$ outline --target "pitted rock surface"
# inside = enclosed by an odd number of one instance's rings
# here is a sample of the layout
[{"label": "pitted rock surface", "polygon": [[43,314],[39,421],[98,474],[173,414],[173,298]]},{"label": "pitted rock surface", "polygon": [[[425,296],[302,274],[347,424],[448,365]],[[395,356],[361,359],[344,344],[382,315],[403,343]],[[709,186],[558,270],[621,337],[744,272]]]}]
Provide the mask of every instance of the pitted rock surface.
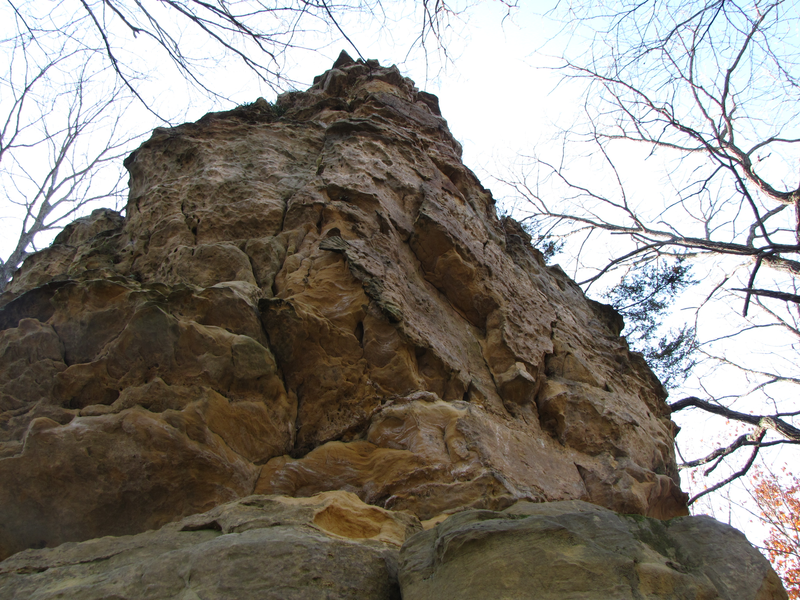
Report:
[{"label": "pitted rock surface", "polygon": [[620,515],[600,507],[579,501],[534,504],[522,501],[501,512],[484,510],[466,511],[453,516],[428,531],[418,533],[407,540],[400,553],[399,576],[403,600],[438,600],[444,598],[482,600],[487,598],[553,600],[573,599],[590,600],[787,600],[787,595],[769,562],[750,544],[742,533],[707,516],[675,518],[666,522],[633,515]]},{"label": "pitted rock surface", "polygon": [[532,503],[523,500],[502,511],[468,510],[421,524],[412,514],[369,506],[349,492],[333,491],[306,498],[253,495],[138,535],[102,538],[37,550],[29,549],[0,562],[0,597],[10,600],[106,600],[114,597],[129,600],[215,599],[224,600],[424,600],[457,599],[616,600],[787,600],[787,595],[767,560],[735,529],[706,517],[681,517],[666,521],[617,513],[580,501]]},{"label": "pitted rock surface", "polygon": [[491,194],[461,162],[461,147],[450,134],[435,97],[420,91],[396,70],[343,57],[307,91],[282,94],[274,108],[263,100],[171,129],[160,129],[124,162],[130,173],[130,195],[124,216],[104,208],[68,226],[49,248],[27,259],[0,300],[0,556],[70,541],[145,531],[254,493],[302,497],[329,490],[346,490],[377,507],[410,511],[422,519],[466,508],[502,509],[518,501],[584,500],[621,512],[665,518],[686,514],[686,496],[680,491],[664,389],[639,355],[629,352],[614,310],[590,301],[558,267],[548,267],[518,223],[497,217]]},{"label": "pitted rock surface", "polygon": [[397,565],[400,543],[422,527],[413,516],[365,505],[355,495],[344,492],[330,492],[308,499],[250,496],[153,531],[132,536],[108,537],[77,543],[68,543],[54,549],[26,550],[0,563],[0,597],[9,600],[59,600],[106,600],[112,598],[143,600],[203,599],[208,600],[400,600]]}]

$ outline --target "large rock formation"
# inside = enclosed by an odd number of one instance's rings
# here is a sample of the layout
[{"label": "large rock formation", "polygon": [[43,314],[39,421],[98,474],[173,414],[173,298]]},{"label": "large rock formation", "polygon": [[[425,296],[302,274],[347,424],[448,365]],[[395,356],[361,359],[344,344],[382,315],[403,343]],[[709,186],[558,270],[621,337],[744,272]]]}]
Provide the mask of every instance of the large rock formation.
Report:
[{"label": "large rock formation", "polygon": [[497,218],[492,196],[460,161],[460,146],[449,133],[434,96],[419,91],[395,69],[343,56],[307,91],[284,94],[273,107],[263,100],[171,129],[158,129],[125,163],[130,172],[130,196],[124,217],[103,209],[66,227],[51,247],[27,259],[0,302],[0,559],[22,550],[111,535],[137,534],[252,494],[305,498],[331,489],[352,492],[368,504],[428,519],[469,508],[499,511],[519,501],[583,500],[619,512],[666,519],[688,513],[675,466],[673,434],[663,388],[639,355],[628,352],[617,313],[588,299],[558,267],[548,267],[516,221]]}]

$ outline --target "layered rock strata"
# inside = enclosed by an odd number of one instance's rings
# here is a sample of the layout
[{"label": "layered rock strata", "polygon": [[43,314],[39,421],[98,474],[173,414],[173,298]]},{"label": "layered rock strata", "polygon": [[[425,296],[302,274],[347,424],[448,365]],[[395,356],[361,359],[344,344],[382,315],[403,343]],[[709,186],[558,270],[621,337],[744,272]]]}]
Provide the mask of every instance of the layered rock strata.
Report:
[{"label": "layered rock strata", "polygon": [[366,505],[347,492],[330,492],[311,499],[303,499],[250,496],[153,531],[131,536],[107,537],[80,543],[67,543],[56,549],[28,550],[0,563],[0,597],[7,600],[50,599],[97,600],[120,597],[129,600],[170,600],[178,598],[213,600],[304,600],[320,599],[377,600],[400,600],[397,570],[399,547],[408,534],[422,529],[415,517]]},{"label": "layered rock strata", "polygon": [[524,500],[503,511],[466,511],[452,516],[434,529],[410,537],[400,552],[399,576],[403,600],[417,600],[506,598],[608,600],[702,599],[707,600],[775,600],[788,598],[769,562],[754,549],[740,532],[709,517],[683,517],[665,521],[614,513],[606,509],[578,501],[533,504]]},{"label": "layered rock strata", "polygon": [[418,90],[395,69],[343,56],[308,91],[283,94],[274,107],[263,100],[171,129],[158,129],[125,163],[130,173],[130,198],[124,216],[103,209],[66,227],[51,247],[27,259],[0,302],[0,559],[18,551],[103,536],[138,533],[255,493],[300,497],[331,490],[347,490],[373,506],[410,512],[421,519],[466,508],[501,510],[517,501],[585,500],[619,512],[666,518],[686,514],[686,497],[679,489],[673,446],[674,430],[659,381],[619,335],[622,321],[609,307],[591,302],[559,268],[547,266],[517,222],[497,217],[492,196],[460,161],[461,149],[448,130],[435,97]]},{"label": "layered rock strata", "polygon": [[129,600],[171,600],[175,598],[214,600],[426,600],[457,599],[618,600],[787,600],[787,595],[766,559],[752,548],[741,533],[708,517],[682,517],[665,522],[644,517],[624,516],[581,501],[542,503],[519,502],[504,511],[465,510],[424,531],[417,518],[400,511],[389,511],[362,503],[355,495],[344,492],[326,492],[312,498],[250,496],[165,526],[158,531],[65,544],[57,548],[24,551],[0,563],[0,597],[10,600],[103,600],[114,597]]}]

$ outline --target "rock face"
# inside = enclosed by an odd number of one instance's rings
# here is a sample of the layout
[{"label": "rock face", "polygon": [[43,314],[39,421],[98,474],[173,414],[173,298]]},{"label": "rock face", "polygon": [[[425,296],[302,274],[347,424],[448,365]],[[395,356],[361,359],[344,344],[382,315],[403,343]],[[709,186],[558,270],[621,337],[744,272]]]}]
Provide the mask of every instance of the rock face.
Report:
[{"label": "rock face", "polygon": [[[519,501],[584,500],[615,511],[664,519],[687,514],[685,493],[680,492],[664,390],[640,356],[628,352],[620,317],[609,307],[591,302],[558,267],[548,267],[518,223],[497,217],[491,195],[460,161],[460,146],[449,133],[435,97],[419,91],[395,69],[343,56],[308,91],[284,94],[273,107],[263,100],[171,129],[158,129],[125,163],[130,172],[130,197],[124,216],[103,209],[66,227],[51,247],[27,259],[0,301],[0,559],[22,550],[102,537],[137,534],[254,494],[300,498],[336,489],[354,493],[367,504],[425,519],[466,509],[501,510]],[[186,558],[207,542],[224,554],[219,530],[163,542]],[[384,555],[370,546],[365,564]],[[169,524],[163,536],[181,531]]]}]

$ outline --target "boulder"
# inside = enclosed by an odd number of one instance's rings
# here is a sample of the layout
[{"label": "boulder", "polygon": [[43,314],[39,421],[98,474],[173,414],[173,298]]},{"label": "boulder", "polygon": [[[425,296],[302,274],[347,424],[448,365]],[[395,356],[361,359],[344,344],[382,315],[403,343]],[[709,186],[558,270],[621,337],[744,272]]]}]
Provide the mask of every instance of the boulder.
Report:
[{"label": "boulder", "polygon": [[578,500],[536,504],[521,500],[503,511],[467,510],[421,523],[411,513],[366,505],[353,493],[334,491],[307,498],[252,495],[144,533],[63,544],[56,548],[25,550],[0,563],[0,597],[13,600],[69,598],[73,600],[201,598],[205,599],[346,600],[508,599],[655,600],[787,600],[787,596],[770,565],[737,530],[706,517],[680,517],[665,521],[634,515],[623,515]]},{"label": "boulder", "polygon": [[274,107],[262,100],[173,128],[160,128],[124,162],[130,173],[130,193],[124,216],[103,208],[67,226],[50,247],[28,258],[0,298],[0,478],[0,559],[26,548],[148,530],[253,493],[303,496],[343,489],[378,507],[412,511],[421,519],[466,508],[502,509],[519,500],[546,501],[582,499],[623,512],[666,518],[687,513],[685,494],[680,489],[665,391],[640,356],[629,351],[614,310],[589,300],[558,267],[547,265],[520,223],[497,216],[492,195],[461,161],[461,148],[449,131],[434,96],[420,91],[396,69],[343,57],[307,91],[283,94]]},{"label": "boulder", "polygon": [[735,529],[706,516],[674,518],[665,522],[637,515],[621,515],[581,500],[538,504],[520,502],[503,511],[465,511],[451,517],[429,530],[413,535],[401,549],[400,578],[403,600],[475,599],[602,600],[654,600],[658,599],[731,600],[785,600],[787,595],[767,560]]},{"label": "boulder", "polygon": [[330,492],[308,499],[250,496],[165,526],[161,529],[131,536],[105,537],[80,543],[66,543],[55,549],[26,550],[0,563],[0,597],[8,600],[49,599],[94,600],[121,598],[128,600],[171,600],[176,598],[214,600],[317,600],[339,599],[400,600],[397,578],[397,559],[400,545],[407,535],[422,528],[415,517],[366,505],[347,492]]}]

